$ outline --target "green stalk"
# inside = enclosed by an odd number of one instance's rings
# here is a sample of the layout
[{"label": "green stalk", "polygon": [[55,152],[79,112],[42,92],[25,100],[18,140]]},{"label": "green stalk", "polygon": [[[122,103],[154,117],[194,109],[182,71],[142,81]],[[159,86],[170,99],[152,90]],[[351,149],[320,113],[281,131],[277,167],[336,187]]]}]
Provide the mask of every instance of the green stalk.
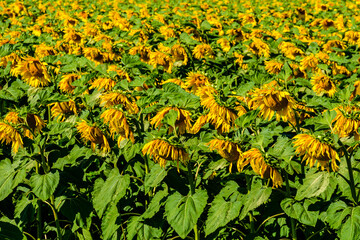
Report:
[{"label": "green stalk", "polygon": [[338,141],[342,148],[343,148],[345,157],[347,164],[348,171],[350,183],[350,187],[352,196],[353,199],[356,204],[357,206],[358,204],[358,199],[356,193],[355,187],[355,183],[353,174],[353,170],[351,162],[351,156],[349,156],[349,154],[346,148],[340,140]]},{"label": "green stalk", "polygon": [[[37,201],[38,208],[37,213],[36,219],[37,217],[37,240],[41,240],[42,238],[42,225],[41,208],[41,201],[39,198]],[[39,174],[39,164],[37,161],[35,165],[36,171],[36,173]]]},{"label": "green stalk", "polygon": [[[251,233],[255,233],[255,229],[254,218],[251,210],[249,213],[250,229],[250,231]],[[245,175],[246,184],[247,184],[248,193],[250,192],[251,188],[251,182],[248,175]]]},{"label": "green stalk", "polygon": [[[190,191],[191,195],[194,195],[195,193],[195,187],[194,180],[192,172],[192,167],[190,162],[189,161],[187,165],[188,171],[188,178],[190,186]],[[193,229],[195,234],[195,240],[199,240],[200,239],[199,237],[199,233],[197,225],[197,223],[196,223]]]},{"label": "green stalk", "polygon": [[52,211],[53,211],[54,218],[56,226],[58,239],[61,240],[62,240],[61,230],[58,217],[57,212],[55,208],[54,195],[51,195],[50,198]]},{"label": "green stalk", "polygon": [[[290,217],[291,228],[291,232],[292,238],[293,240],[297,240],[296,227],[296,223],[294,219]],[[288,197],[291,197],[290,187],[289,184],[288,174],[289,173],[285,172],[286,189],[286,190]]]}]

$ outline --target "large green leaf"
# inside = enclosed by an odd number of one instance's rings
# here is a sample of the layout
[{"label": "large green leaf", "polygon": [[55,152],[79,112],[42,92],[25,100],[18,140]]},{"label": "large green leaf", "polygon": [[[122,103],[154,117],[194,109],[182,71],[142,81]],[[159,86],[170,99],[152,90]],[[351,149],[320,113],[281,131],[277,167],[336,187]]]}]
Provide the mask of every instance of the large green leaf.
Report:
[{"label": "large green leaf", "polygon": [[131,217],[129,223],[127,227],[127,233],[128,231],[127,238],[128,240],[132,240],[135,236],[137,236],[136,240],[145,240],[156,239],[160,239],[162,231],[160,228],[156,228],[147,224],[143,221],[142,217],[138,216],[133,216],[135,217]]},{"label": "large green leaf", "polygon": [[150,173],[145,176],[145,184],[144,182],[145,188],[145,194],[147,194],[150,190],[151,188],[155,187],[164,179],[167,174],[167,173],[166,169],[162,167],[158,164],[155,164],[151,169]]},{"label": "large green leaf", "polygon": [[319,215],[319,211],[309,211],[308,208],[312,203],[310,200],[306,199],[303,205],[299,202],[297,202],[293,199],[289,198],[285,198],[281,203],[281,207],[287,215],[295,219],[304,224],[312,226],[315,226]]},{"label": "large green leaf", "polygon": [[151,218],[158,212],[160,208],[163,204],[163,201],[164,197],[168,195],[168,191],[167,190],[163,190],[157,192],[152,199],[146,210],[143,214],[142,217],[145,218]]},{"label": "large green leaf", "polygon": [[336,229],[340,229],[340,228],[343,224],[344,219],[351,213],[351,208],[347,206],[345,202],[341,201],[336,201],[338,202],[331,203],[326,212],[326,216],[324,220],[326,222],[330,225],[331,228]]},{"label": "large green leaf", "polygon": [[205,230],[205,234],[208,235],[215,231],[219,228],[225,226],[229,222],[239,215],[240,210],[242,205],[243,204],[241,200],[242,194],[240,194],[238,190],[239,186],[236,182],[232,181],[226,182],[226,184],[215,198],[211,204],[206,222]]},{"label": "large green leaf", "polygon": [[193,195],[184,196],[177,192],[168,197],[165,206],[165,211],[168,222],[173,227],[180,237],[185,238],[194,227],[203,210],[207,203],[208,196],[206,190],[199,190]]},{"label": "large green leaf", "polygon": [[255,209],[267,201],[271,194],[272,190],[272,188],[268,187],[263,187],[260,182],[253,184],[252,187],[251,191],[242,199],[243,205],[239,218],[240,220],[246,217],[246,216],[251,210]]},{"label": "large green leaf", "polygon": [[58,186],[60,177],[58,170],[54,173],[51,172],[43,175],[38,174],[34,175],[30,178],[30,185],[33,189],[33,191],[37,197],[38,197],[42,200],[46,200],[54,193],[57,186]]},{"label": "large green leaf", "polygon": [[330,173],[325,171],[321,171],[323,172],[313,173],[311,174],[306,176],[303,183],[298,190],[295,199],[297,200],[301,200],[305,198],[309,198],[318,196],[325,191],[330,183]]},{"label": "large green leaf", "polygon": [[25,179],[26,175],[26,169],[24,168],[18,168],[18,162],[16,162],[12,164],[10,160],[9,159],[5,159],[5,160],[0,161],[0,201],[1,201],[7,197],[12,191],[15,187]]},{"label": "large green leaf", "polygon": [[0,221],[0,239],[3,240],[23,240],[24,238],[23,234],[17,226],[7,222]]},{"label": "large green leaf", "polygon": [[120,175],[118,169],[112,169],[107,179],[103,185],[99,186],[97,190],[94,190],[94,194],[93,203],[95,209],[99,216],[101,217],[109,204],[116,204],[126,193],[126,191],[130,183],[130,179],[129,175]]},{"label": "large green leaf", "polygon": [[102,219],[101,226],[102,231],[102,235],[104,240],[119,239],[119,236],[117,236],[117,231],[119,228],[121,224],[121,218],[116,204],[113,204],[109,206],[109,207],[106,211]]},{"label": "large green leaf", "polygon": [[340,239],[360,239],[360,208],[358,205],[357,207],[351,208],[349,217],[343,225],[342,224],[341,230],[339,234]]}]

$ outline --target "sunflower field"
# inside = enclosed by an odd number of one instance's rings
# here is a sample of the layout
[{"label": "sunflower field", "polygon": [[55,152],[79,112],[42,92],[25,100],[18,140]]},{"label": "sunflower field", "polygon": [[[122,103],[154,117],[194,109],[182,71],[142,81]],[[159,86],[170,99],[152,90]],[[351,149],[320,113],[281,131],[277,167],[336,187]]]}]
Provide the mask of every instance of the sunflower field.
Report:
[{"label": "sunflower field", "polygon": [[360,102],[360,1],[197,0],[131,1],[117,0],[55,0],[0,1],[0,240],[31,240],[54,239],[58,240],[167,239],[254,239],[258,240],[299,239],[336,239],[353,240],[360,239]]}]

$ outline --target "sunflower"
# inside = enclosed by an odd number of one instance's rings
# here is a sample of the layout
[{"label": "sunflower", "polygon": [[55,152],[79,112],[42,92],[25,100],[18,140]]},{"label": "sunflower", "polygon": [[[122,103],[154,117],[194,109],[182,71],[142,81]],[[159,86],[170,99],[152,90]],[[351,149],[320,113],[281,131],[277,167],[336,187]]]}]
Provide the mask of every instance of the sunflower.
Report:
[{"label": "sunflower", "polygon": [[159,31],[161,34],[162,35],[166,38],[164,39],[167,40],[169,38],[175,38],[176,36],[176,34],[173,28],[169,26],[161,26],[159,29]]},{"label": "sunflower", "polygon": [[66,42],[70,44],[80,45],[84,45],[83,44],[85,40],[82,35],[81,33],[77,32],[72,28],[66,28],[65,31],[65,33],[63,37]]},{"label": "sunflower", "polygon": [[141,45],[138,45],[140,46],[136,46],[130,49],[129,52],[130,55],[134,55],[139,54],[140,56],[140,60],[146,63],[148,63],[150,61],[150,57],[151,49],[152,48]]},{"label": "sunflower", "polygon": [[354,84],[354,86],[355,88],[350,97],[350,101],[357,96],[360,95],[360,81],[356,81]]},{"label": "sunflower", "polygon": [[297,48],[293,43],[289,42],[282,42],[278,47],[285,57],[289,58],[293,60],[295,60],[295,57],[298,56],[302,56],[304,53],[301,49]]},{"label": "sunflower", "polygon": [[72,94],[74,90],[76,87],[71,85],[72,83],[80,78],[81,77],[77,74],[71,73],[73,74],[67,74],[62,76],[61,81],[59,83],[59,87],[61,91]]},{"label": "sunflower", "polygon": [[116,84],[116,81],[113,80],[109,78],[98,78],[92,82],[90,88],[89,86],[89,90],[96,88],[99,91],[103,89],[106,91],[110,91]]},{"label": "sunflower", "polygon": [[15,124],[19,124],[24,123],[24,120],[21,118],[20,118],[18,113],[16,112],[11,111],[7,113],[4,119],[4,121],[10,123]]},{"label": "sunflower", "polygon": [[296,148],[296,153],[304,156],[302,161],[306,161],[306,165],[309,165],[309,167],[313,167],[317,162],[317,167],[321,166],[321,170],[329,169],[329,164],[331,161],[331,167],[333,171],[337,171],[338,167],[336,161],[341,161],[336,151],[332,148],[330,144],[320,141],[320,139],[308,134],[298,134],[293,138],[296,139],[293,143]]},{"label": "sunflower", "polygon": [[119,134],[120,136],[118,139],[118,144],[119,148],[120,146],[121,141],[125,139],[129,139],[134,143],[135,141],[133,133],[131,130],[125,115],[122,111],[112,108],[106,110],[102,113],[100,117],[104,119],[104,123],[109,125],[110,133],[113,138],[115,133]]},{"label": "sunflower", "polygon": [[325,44],[323,46],[323,50],[327,53],[333,52],[335,51],[334,48],[338,48],[343,50],[346,49],[346,46],[344,42],[337,40],[330,40]]},{"label": "sunflower", "polygon": [[235,120],[238,116],[235,110],[223,105],[219,104],[220,100],[218,98],[218,94],[216,90],[210,86],[205,86],[198,89],[196,95],[200,97],[201,105],[208,109],[209,111],[207,115],[206,121],[210,123],[215,126],[215,127],[219,133],[229,132],[234,125]]},{"label": "sunflower", "polygon": [[199,87],[211,85],[210,84],[209,80],[204,74],[200,73],[189,72],[185,83],[186,88],[191,89],[192,92],[196,92]]},{"label": "sunflower", "polygon": [[180,79],[175,78],[173,79],[168,79],[164,81],[161,82],[162,86],[163,85],[167,83],[173,83],[181,87],[182,88],[186,88],[186,82],[185,82]]},{"label": "sunflower", "polygon": [[282,185],[283,181],[282,177],[278,170],[275,168],[266,163],[266,160],[263,155],[261,151],[256,148],[253,148],[243,153],[237,164],[238,170],[240,173],[246,165],[250,163],[251,166],[255,173],[259,174],[262,178],[269,178],[271,179],[273,183],[273,187],[277,188],[278,187]]},{"label": "sunflower", "polygon": [[[45,125],[44,119],[43,121],[38,115],[34,114],[32,114],[28,113],[26,117],[26,122],[29,127],[32,131],[30,136],[28,137],[32,139],[33,139],[33,134],[35,134],[40,133],[42,129]],[[30,135],[28,134],[24,133],[26,134],[24,135]]]},{"label": "sunflower", "polygon": [[178,66],[181,65],[187,65],[188,61],[188,56],[186,52],[185,48],[178,44],[172,45],[170,53],[175,61],[174,65]]},{"label": "sunflower", "polygon": [[240,148],[237,144],[233,142],[215,138],[206,144],[207,146],[208,144],[211,151],[216,150],[219,154],[219,155],[225,159],[230,162],[229,171],[231,173],[233,163],[236,163],[242,156],[242,152]]},{"label": "sunflower", "polygon": [[251,43],[248,46],[249,51],[250,51],[254,54],[260,56],[269,57],[270,55],[270,49],[268,45],[260,39],[258,38],[253,38]]},{"label": "sunflower", "polygon": [[217,44],[219,44],[224,52],[229,52],[230,48],[231,48],[230,41],[228,39],[224,38],[221,38],[217,40]]},{"label": "sunflower", "polygon": [[35,52],[35,56],[38,58],[44,58],[46,56],[52,55],[56,55],[57,53],[55,49],[53,47],[45,45],[44,43],[41,44],[36,46]]},{"label": "sunflower", "polygon": [[[192,128],[191,124],[191,120],[190,116],[191,114],[189,111],[175,107],[165,107],[165,108],[158,112],[149,122],[157,128],[159,128],[163,125],[161,122],[164,117],[169,111],[173,110],[177,112],[177,118],[175,124],[175,128],[178,127],[178,134],[183,134],[186,132],[191,132],[191,128]],[[169,133],[173,132],[173,127],[169,127]]]},{"label": "sunflower", "polygon": [[97,64],[101,64],[108,61],[108,55],[105,53],[101,52],[98,48],[94,47],[85,47],[87,48],[83,48],[84,56],[85,57],[90,60],[96,63]]},{"label": "sunflower", "polygon": [[340,137],[347,137],[351,135],[354,135],[356,140],[360,140],[359,139],[358,129],[360,125],[360,121],[359,114],[360,109],[354,106],[340,106],[335,109],[335,110],[337,114],[335,118],[333,119],[332,123],[335,123],[333,129],[334,133],[339,134]]},{"label": "sunflower", "polygon": [[142,150],[143,155],[149,155],[153,158],[155,162],[159,162],[160,166],[165,167],[167,161],[176,161],[177,163],[181,162],[185,164],[186,164],[189,159],[189,156],[187,152],[181,147],[174,145],[173,145],[166,141],[161,139],[157,139],[149,142],[145,144]]},{"label": "sunflower", "polygon": [[156,50],[158,51],[152,52],[150,53],[150,57],[149,64],[153,66],[155,68],[159,65],[164,67],[164,70],[169,73],[171,73],[173,64],[174,64],[174,59],[172,59],[170,55],[163,52]]},{"label": "sunflower", "polygon": [[315,55],[313,54],[311,54],[307,56],[302,59],[300,63],[301,69],[304,70],[310,69],[315,70],[317,69],[317,64],[318,66],[319,62]]},{"label": "sunflower", "polygon": [[288,121],[294,117],[293,109],[296,105],[295,101],[288,92],[277,89],[277,85],[275,81],[266,84],[261,88],[256,88],[251,94],[251,99],[248,104],[250,108],[254,110],[260,108],[260,115],[265,119],[270,120],[275,114],[277,122],[281,120]]},{"label": "sunflower", "polygon": [[203,126],[210,121],[208,121],[208,116],[207,114],[205,115],[201,115],[196,121],[193,126],[191,130],[192,134],[195,134],[199,132],[202,126]]},{"label": "sunflower", "polygon": [[6,124],[7,123],[0,122],[0,137],[1,143],[10,144],[11,142],[13,152],[16,153],[18,152],[19,147],[23,147],[23,141],[20,134],[19,133],[15,128],[10,125]]},{"label": "sunflower", "polygon": [[214,57],[214,53],[210,45],[204,43],[196,46],[195,47],[193,50],[193,54],[196,59],[197,59],[206,58],[204,57],[212,58]]},{"label": "sunflower", "polygon": [[335,94],[336,90],[336,87],[333,81],[331,81],[330,77],[329,77],[321,72],[317,72],[319,73],[314,74],[311,80],[311,84],[313,85],[313,88],[312,88],[316,94],[320,95],[322,94],[326,94],[330,97],[331,97]]},{"label": "sunflower", "polygon": [[27,57],[19,63],[17,64],[15,68],[11,70],[11,73],[16,76],[20,75],[24,81],[33,87],[39,87],[47,86],[51,81],[50,82],[50,77],[47,71],[46,67],[46,63],[41,63],[38,59],[30,57]]},{"label": "sunflower", "polygon": [[280,73],[281,70],[284,64],[280,62],[273,60],[269,60],[271,61],[265,61],[265,69],[268,73],[272,74],[276,74]]},{"label": "sunflower", "polygon": [[10,63],[11,61],[11,69],[12,69],[16,68],[17,64],[21,61],[21,59],[17,53],[14,52],[10,54],[1,58],[0,61],[0,66],[2,67],[6,67],[9,61]]},{"label": "sunflower", "polygon": [[234,56],[236,59],[234,62],[239,65],[239,67],[245,70],[248,68],[248,65],[243,63],[244,56],[236,52],[234,52]]},{"label": "sunflower", "polygon": [[73,114],[77,115],[77,110],[75,102],[72,100],[65,102],[55,102],[48,105],[51,106],[51,110],[50,110],[53,117],[56,118],[61,121],[65,119],[65,114],[70,113],[75,113]]},{"label": "sunflower", "polygon": [[129,98],[125,95],[120,92],[110,92],[100,95],[100,105],[106,107],[104,108],[113,107],[111,106],[122,104],[125,110],[129,112],[131,114],[135,114],[139,112],[139,109],[134,99],[133,98]]},{"label": "sunflower", "polygon": [[81,136],[81,137],[85,143],[89,141],[91,142],[91,147],[94,152],[95,149],[97,144],[99,145],[103,152],[107,152],[110,151],[110,147],[108,142],[105,136],[101,131],[99,128],[93,126],[89,126],[85,120],[81,120],[83,121],[77,123],[76,127]]}]

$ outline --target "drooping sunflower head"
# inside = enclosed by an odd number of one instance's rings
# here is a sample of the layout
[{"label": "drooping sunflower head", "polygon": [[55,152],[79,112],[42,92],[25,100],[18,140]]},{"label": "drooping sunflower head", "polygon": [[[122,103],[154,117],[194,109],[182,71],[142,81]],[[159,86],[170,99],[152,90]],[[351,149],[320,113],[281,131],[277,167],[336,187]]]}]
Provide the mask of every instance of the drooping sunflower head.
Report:
[{"label": "drooping sunflower head", "polygon": [[23,147],[23,142],[22,138],[20,134],[15,128],[8,124],[1,122],[0,123],[0,139],[1,143],[10,144],[12,144],[12,149],[14,153],[17,153],[19,148],[19,147]]},{"label": "drooping sunflower head", "polygon": [[320,140],[323,140],[309,134],[299,134],[294,137],[295,141],[293,143],[296,148],[296,153],[304,157],[302,161],[306,161],[306,164],[312,167],[317,163],[317,167],[321,167],[321,171],[325,169],[329,170],[329,166],[331,163],[331,168],[334,172],[338,170],[338,166],[336,161],[340,161],[338,154],[332,147],[329,143]]},{"label": "drooping sunflower head", "polygon": [[86,142],[90,141],[91,143],[91,147],[94,151],[97,145],[99,145],[103,152],[107,152],[110,151],[110,147],[108,142],[105,136],[102,132],[98,127],[88,125],[86,121],[82,119],[82,121],[77,123],[76,127],[82,138],[84,142]]},{"label": "drooping sunflower head", "polygon": [[90,87],[89,90],[93,89],[97,88],[96,89],[100,91],[100,90],[104,89],[105,91],[109,91],[116,85],[116,81],[113,80],[109,78],[105,78],[101,77],[99,78],[98,78],[93,81],[92,82]]},{"label": "drooping sunflower head", "polygon": [[51,114],[52,116],[60,121],[64,120],[66,116],[66,114],[71,113],[77,115],[77,110],[75,101],[71,100],[70,100],[66,102],[55,102],[48,105],[51,106]]},{"label": "drooping sunflower head", "polygon": [[264,87],[256,89],[251,93],[251,99],[248,104],[250,108],[254,109],[260,109],[260,115],[265,119],[269,120],[275,115],[278,122],[281,118],[283,121],[287,121],[293,118],[294,112],[293,114],[293,109],[296,105],[295,101],[287,91],[278,90],[276,86],[273,82],[262,86]]},{"label": "drooping sunflower head", "polygon": [[204,43],[196,46],[195,47],[193,50],[193,54],[196,59],[197,59],[206,58],[204,57],[212,58],[214,57],[214,53],[210,45]]},{"label": "drooping sunflower head", "polygon": [[73,73],[71,74],[69,74],[63,75],[61,81],[59,83],[59,88],[64,92],[72,94],[73,92],[76,87],[71,85],[73,82],[80,78],[81,77],[77,74]]},{"label": "drooping sunflower head", "polygon": [[268,45],[260,39],[258,38],[253,38],[251,43],[248,45],[248,49],[253,53],[256,55],[260,56],[269,57],[270,55],[270,49]]},{"label": "drooping sunflower head", "polygon": [[186,79],[186,84],[185,82],[186,88],[191,89],[191,91],[196,92],[199,87],[204,86],[210,85],[209,79],[203,74],[201,73],[190,72],[189,74],[188,72],[188,76]]},{"label": "drooping sunflower head", "polygon": [[207,143],[211,151],[216,150],[219,154],[219,155],[225,159],[230,162],[229,172],[231,172],[232,166],[235,163],[242,157],[242,152],[238,144],[237,144],[233,142],[221,139],[216,138]]},{"label": "drooping sunflower head", "polygon": [[155,162],[159,162],[160,166],[165,167],[168,160],[169,161],[176,161],[177,163],[181,162],[186,165],[189,159],[189,156],[185,149],[179,146],[174,145],[162,139],[157,139],[149,142],[145,144],[142,150],[143,155],[148,155],[153,158]]},{"label": "drooping sunflower head", "polygon": [[125,110],[129,112],[131,114],[135,114],[139,112],[139,109],[134,99],[130,96],[129,97],[124,94],[120,92],[109,92],[101,95],[100,96],[100,105],[105,107],[106,108],[121,104]]},{"label": "drooping sunflower head", "polygon": [[320,95],[321,94],[326,94],[330,97],[332,97],[336,92],[336,86],[332,80],[326,75],[320,72],[319,72],[315,74],[314,75],[311,80],[311,84],[313,85],[313,88],[312,88],[316,94]]},{"label": "drooping sunflower head", "polygon": [[171,47],[171,54],[173,58],[175,61],[174,65],[178,66],[179,65],[187,65],[188,61],[188,56],[184,47],[183,48],[180,44],[176,44]]},{"label": "drooping sunflower head", "polygon": [[333,132],[337,134],[341,137],[345,137],[354,136],[358,140],[360,136],[359,137],[358,129],[360,126],[360,118],[359,114],[360,110],[358,107],[354,106],[340,106],[335,109],[335,110],[337,114],[335,118],[333,119],[332,123],[334,123]]},{"label": "drooping sunflower head", "polygon": [[121,135],[118,139],[118,145],[120,146],[121,141],[125,139],[129,139],[134,143],[135,141],[133,133],[128,122],[124,113],[120,110],[113,108],[111,108],[106,110],[102,113],[100,117],[104,119],[104,123],[109,125],[110,132],[112,137],[114,137],[115,133]]},{"label": "drooping sunflower head", "polygon": [[20,75],[24,81],[33,87],[40,87],[47,86],[50,82],[50,77],[48,73],[46,68],[46,64],[39,61],[38,59],[30,57],[27,57],[18,64],[17,65],[11,72],[13,75],[18,76]]},{"label": "drooping sunflower head", "polygon": [[[192,129],[191,122],[191,117],[190,119],[191,114],[189,111],[175,107],[165,107],[154,116],[150,121],[150,123],[156,127],[160,127],[164,124],[162,124],[162,120],[165,116],[168,113],[172,110],[176,112],[177,112],[177,118],[175,124],[175,128],[178,128],[178,132],[179,134],[183,134],[186,132],[191,132],[191,127]],[[174,130],[173,127],[169,127],[169,133],[170,133]]]},{"label": "drooping sunflower head", "polygon": [[269,60],[271,61],[265,61],[265,69],[268,73],[272,74],[276,74],[280,73],[281,70],[283,66],[283,63],[273,60]]},{"label": "drooping sunflower head", "polygon": [[259,174],[262,178],[269,178],[271,179],[273,183],[273,187],[277,188],[278,187],[282,185],[283,181],[282,177],[280,173],[277,169],[266,163],[265,159],[262,153],[259,149],[255,148],[253,148],[249,150],[245,152],[244,152],[242,157],[238,163],[238,170],[241,172],[244,166],[246,166],[249,162],[251,166],[255,173]]}]

